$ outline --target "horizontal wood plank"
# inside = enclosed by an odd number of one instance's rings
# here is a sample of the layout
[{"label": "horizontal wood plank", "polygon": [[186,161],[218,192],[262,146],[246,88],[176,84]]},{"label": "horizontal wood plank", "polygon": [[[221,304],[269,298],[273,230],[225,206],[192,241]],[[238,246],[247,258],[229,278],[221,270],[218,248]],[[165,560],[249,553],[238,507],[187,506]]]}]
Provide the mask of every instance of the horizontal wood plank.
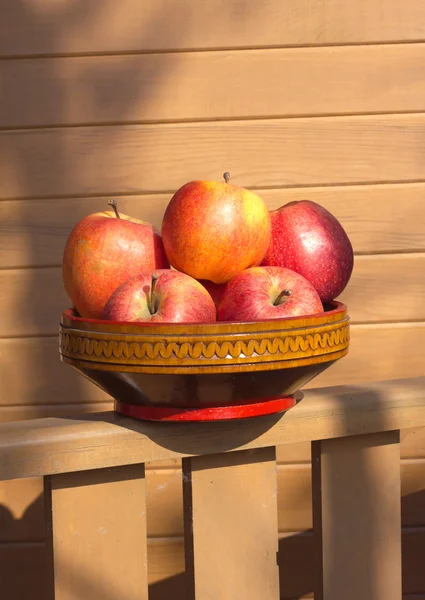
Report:
[{"label": "horizontal wood plank", "polygon": [[259,11],[247,0],[209,0],[194,4],[189,0],[143,0],[122,0],[119,5],[113,0],[93,0],[89,3],[64,0],[53,6],[49,0],[30,0],[26,1],[4,0],[0,36],[0,55],[13,56],[36,54],[114,52],[178,49],[293,45],[374,42],[425,39],[425,19],[420,0],[406,0],[402,5],[396,0],[359,0],[353,3],[342,0],[264,0]]},{"label": "horizontal wood plank", "polygon": [[130,429],[128,419],[105,412],[74,419],[49,419],[0,424],[0,479],[4,480],[110,467],[198,455],[250,449],[293,443],[329,439],[425,426],[424,376],[413,378],[364,384],[360,386],[340,386],[304,392],[303,400],[285,414],[273,416],[273,424],[268,420],[248,420],[236,431],[232,422],[221,424],[219,437],[213,424],[199,423],[195,426],[174,428],[171,436],[169,426],[133,420]]},{"label": "horizontal wood plank", "polygon": [[[409,184],[377,185],[265,190],[258,191],[271,211],[293,200],[310,199],[319,203],[332,212],[340,221],[350,237],[355,253],[375,253],[425,251],[425,226],[423,222],[423,199],[425,195],[425,183]],[[59,200],[13,200],[0,202],[0,268],[16,268],[40,266],[52,266],[61,264],[63,249],[68,235],[77,222],[85,216],[106,209],[109,198],[86,198],[66,198]],[[152,223],[160,230],[164,212],[172,194],[140,196],[122,196],[117,199],[120,211]]]},{"label": "horizontal wood plank", "polygon": [[[104,402],[111,399],[108,395],[68,366],[61,363],[58,354],[58,339],[54,338],[46,338],[4,339],[0,341],[0,406],[19,407],[12,410],[8,409],[6,415],[22,414],[22,405],[26,405],[25,414],[30,414],[39,405],[63,404],[68,406],[76,404],[77,410],[81,410],[81,403]],[[425,332],[425,323],[411,323],[407,324],[367,325],[352,325],[349,354],[306,385],[305,389],[337,385],[360,385],[367,382],[396,378],[422,376],[425,357],[425,349],[423,343]],[[0,421],[2,412],[7,409],[0,408]]]},{"label": "horizontal wood plank", "polygon": [[58,338],[31,338],[7,340],[0,340],[0,406],[12,407],[18,405],[26,405],[31,408],[40,405],[62,404],[66,405],[75,404],[81,407],[82,402],[104,402],[112,399],[108,395],[83,377],[67,365],[61,363],[59,353]]},{"label": "horizontal wood plank", "polygon": [[[109,411],[113,409],[113,402],[111,400],[103,403],[63,404],[41,405],[19,405],[0,408],[0,422],[7,422],[39,418],[75,416],[102,411]],[[407,429],[401,432],[401,457],[407,460],[412,460],[425,458],[425,427]],[[311,447],[309,442],[299,442],[301,443],[285,444],[277,447],[277,463],[282,464],[305,464],[311,462]],[[177,459],[170,459],[151,463],[147,463],[147,469],[175,469],[181,467],[181,461]]]},{"label": "horizontal wood plank", "polygon": [[256,120],[169,124],[40,129],[3,131],[0,135],[0,149],[3,159],[0,165],[0,198],[7,199],[129,193],[173,192],[187,181],[194,179],[220,179],[224,171],[230,171],[233,182],[250,188],[301,186],[419,181],[423,179],[423,163],[425,159],[425,114],[416,114]]},{"label": "horizontal wood plank", "polygon": [[346,304],[353,323],[359,322],[370,323],[382,321],[412,321],[425,319],[425,310],[418,309],[417,305],[425,294],[425,254],[402,254],[395,255],[360,256],[356,258],[352,277],[339,299]]},{"label": "horizontal wood plank", "polygon": [[[425,81],[419,75],[425,61],[425,44],[391,45],[320,48],[252,50],[239,51],[106,56],[6,61],[0,63],[0,76],[4,89],[0,102],[0,127],[10,128],[88,124],[258,117],[384,112],[425,111]],[[211,81],[227,83],[211,85]]]},{"label": "horizontal wood plank", "polygon": [[[339,299],[347,305],[352,323],[376,323],[382,321],[417,321],[425,319],[425,253],[361,256],[356,257],[353,273],[351,279]],[[0,270],[0,302],[8,318],[0,322],[0,337],[51,335],[56,333],[62,311],[72,305],[65,291],[61,268],[34,268],[36,269]]]},{"label": "horizontal wood plank", "polygon": [[109,411],[113,409],[113,400],[109,398],[107,402],[63,404],[32,404],[9,406],[4,406],[0,407],[0,422],[6,422],[27,420],[40,418],[55,417],[66,417],[87,414],[91,412],[96,412]]}]

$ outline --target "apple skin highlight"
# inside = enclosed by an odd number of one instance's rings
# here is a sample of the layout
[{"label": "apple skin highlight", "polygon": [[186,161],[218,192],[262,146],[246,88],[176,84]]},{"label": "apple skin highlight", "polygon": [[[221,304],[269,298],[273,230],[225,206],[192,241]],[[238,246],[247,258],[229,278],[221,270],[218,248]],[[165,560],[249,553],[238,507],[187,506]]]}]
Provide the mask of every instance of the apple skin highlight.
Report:
[{"label": "apple skin highlight", "polygon": [[270,214],[263,200],[256,194],[244,188],[227,183],[227,177],[225,182],[201,181],[192,181],[182,186],[171,199],[165,212],[162,225],[162,238],[167,258],[173,267],[199,280],[208,280],[216,284],[224,284],[241,270],[261,264],[271,240],[271,223]]},{"label": "apple skin highlight", "polygon": [[118,219],[114,211],[106,211],[89,215],[78,222],[68,237],[63,253],[63,280],[66,291],[78,312],[83,318],[100,318],[105,304],[115,289],[127,279],[142,272],[170,267],[165,254],[160,234],[151,224],[121,214]]},{"label": "apple skin highlight", "polygon": [[290,202],[271,212],[272,234],[271,243],[261,264],[265,266],[279,266],[293,270],[302,275],[312,283],[318,292],[321,299],[324,303],[335,299],[342,293],[351,277],[354,263],[354,255],[352,246],[347,234],[338,220],[324,207],[312,201],[303,200]]},{"label": "apple skin highlight", "polygon": [[207,290],[197,281],[191,277],[181,272],[168,269],[164,269],[149,273],[140,274],[127,280],[114,291],[105,306],[101,318],[106,320],[130,322],[173,323],[208,323],[216,321],[216,310],[214,302]]},{"label": "apple skin highlight", "polygon": [[227,284],[218,308],[217,321],[256,321],[315,314],[323,312],[323,306],[319,296],[313,285],[301,275],[283,267],[253,267],[238,274]]}]

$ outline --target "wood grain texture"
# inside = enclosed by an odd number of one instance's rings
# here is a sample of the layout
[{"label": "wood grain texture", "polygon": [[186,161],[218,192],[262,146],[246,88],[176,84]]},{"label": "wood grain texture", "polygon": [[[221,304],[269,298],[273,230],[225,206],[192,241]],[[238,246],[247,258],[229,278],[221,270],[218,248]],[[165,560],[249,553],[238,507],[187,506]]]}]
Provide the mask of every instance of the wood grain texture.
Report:
[{"label": "wood grain texture", "polygon": [[313,517],[314,535],[317,546],[317,584],[315,588],[315,600],[336,600],[343,597],[349,600],[386,598],[394,600],[400,600],[402,592],[400,494],[400,455],[398,431],[389,431],[384,433],[356,436],[346,439],[324,440],[312,443]]},{"label": "wood grain texture", "polygon": [[[0,99],[0,127],[10,128],[88,124],[258,117],[385,112],[421,111],[425,109],[425,83],[419,76],[425,59],[425,44],[292,49],[281,49],[89,57],[5,61],[0,64],[0,79],[4,85],[4,93]],[[226,80],[226,85],[211,85],[211,81]]]},{"label": "wood grain texture", "polygon": [[[39,418],[75,416],[82,415],[92,412],[100,412],[112,410],[114,404],[110,401],[103,403],[63,404],[41,405],[21,405],[0,408],[0,422],[7,422]],[[406,461],[425,458],[425,427],[408,428],[401,432],[401,455]],[[311,454],[310,443],[306,442],[286,444],[277,447],[277,463],[283,465],[308,465],[311,460]],[[178,458],[147,463],[148,474],[150,469],[156,472],[160,469],[164,469],[172,473],[181,466],[181,462]],[[20,479],[15,483],[23,483]]]},{"label": "wood grain texture", "polygon": [[142,464],[117,468],[58,475],[48,478],[46,493],[50,495],[53,538],[55,600],[73,600],[78,597],[86,597],[92,600],[109,599],[148,600],[147,561],[146,511],[144,469]]},{"label": "wood grain texture", "polygon": [[[412,254],[361,256],[356,257],[352,277],[339,299],[347,306],[352,323],[374,323],[382,321],[416,321],[425,319],[425,302],[421,301],[425,296],[425,252]],[[0,337],[30,336],[37,335],[52,335],[56,333],[62,311],[72,305],[64,289],[61,268],[35,268],[37,269],[0,270],[0,302],[9,318],[0,322]]]},{"label": "wood grain texture", "polygon": [[27,405],[26,410],[30,411],[39,405],[66,404],[64,405],[76,404],[79,411],[83,410],[81,404],[85,402],[104,402],[112,399],[107,394],[80,375],[67,365],[60,362],[58,347],[58,338],[37,338],[6,340],[0,340],[0,405],[9,407],[19,405]]},{"label": "wood grain texture", "polygon": [[265,0],[258,11],[248,0],[208,0],[195,7],[190,0],[164,0],[159,3],[155,0],[123,0],[119,7],[114,0],[95,0],[88,4],[82,1],[65,0],[54,6],[47,0],[5,0],[3,8],[5,16],[0,31],[0,54],[8,56],[40,54],[110,52],[206,48],[374,42],[425,39],[425,20],[420,0],[408,0],[401,5],[395,0],[388,0],[384,3],[374,0],[360,0],[353,4],[340,0],[291,0],[284,2],[277,0]]},{"label": "wood grain texture", "polygon": [[[0,420],[39,414],[37,406],[49,405],[48,411],[62,411],[60,404],[66,405],[66,413],[74,404],[73,415],[84,411],[82,403],[95,407],[94,402],[103,403],[111,399],[105,392],[81,376],[68,366],[61,363],[58,354],[58,339],[54,338],[40,338],[6,339],[0,340],[0,404],[9,408],[0,408]],[[337,385],[360,385],[367,382],[396,378],[423,376],[423,366],[425,358],[425,350],[422,343],[425,332],[425,323],[415,323],[403,324],[394,323],[385,325],[352,325],[350,335],[350,347],[348,356],[342,359],[305,386],[305,389]],[[98,410],[104,410],[105,404],[100,404]],[[16,359],[19,355],[19,367]],[[22,377],[22,373],[26,373],[26,377]]]},{"label": "wood grain texture", "polygon": [[[375,185],[290,189],[262,190],[257,191],[272,211],[292,200],[310,199],[319,203],[332,212],[340,221],[350,237],[355,253],[376,253],[425,251],[425,227],[422,216],[425,183],[409,184]],[[68,235],[80,219],[89,214],[106,209],[109,198],[65,198],[60,200],[0,201],[0,268],[16,268],[40,266],[56,266],[61,263],[63,250]],[[122,212],[152,223],[160,230],[164,212],[172,194],[159,194],[142,196],[123,196],[117,199],[119,207]]]},{"label": "wood grain texture", "polygon": [[113,406],[112,400],[105,402],[90,403],[90,402],[71,404],[50,404],[45,405],[41,404],[28,404],[12,406],[4,406],[0,408],[0,422],[7,422],[49,417],[53,416],[60,417],[65,417],[86,414],[92,412],[107,411],[112,410]]},{"label": "wood grain texture", "polygon": [[234,183],[256,188],[269,187],[332,184],[347,184],[419,181],[423,179],[423,164],[425,153],[425,114],[420,114],[279,119],[240,121],[68,128],[13,131],[3,131],[0,136],[0,149],[3,159],[0,165],[0,198],[7,199],[129,193],[173,192],[187,181],[194,179],[220,179],[224,171],[230,171]]},{"label": "wood grain texture", "polygon": [[57,419],[33,420],[0,424],[0,480],[11,479],[119,466],[125,464],[136,464],[150,461],[252,449],[290,443],[320,440],[425,426],[424,381],[423,377],[366,384],[362,386],[343,386],[305,392],[303,399],[293,408],[284,414],[245,420],[240,428],[236,430],[233,421],[220,422],[220,437],[215,423],[181,424],[170,431],[170,425],[129,420],[112,413],[90,414],[77,419]]},{"label": "wood grain texture", "polygon": [[266,600],[279,600],[277,555],[278,545],[276,459],[275,448],[263,448],[253,451],[188,458],[183,460],[183,486],[186,569],[188,573],[188,599],[193,600],[208,600],[227,597],[237,600],[257,600],[260,596]]},{"label": "wood grain texture", "polygon": [[425,293],[425,254],[404,254],[396,255],[360,256],[356,258],[352,277],[339,299],[347,305],[353,323],[358,322],[372,323],[382,321],[409,321],[421,320],[425,318],[425,311],[417,310],[416,305]]}]

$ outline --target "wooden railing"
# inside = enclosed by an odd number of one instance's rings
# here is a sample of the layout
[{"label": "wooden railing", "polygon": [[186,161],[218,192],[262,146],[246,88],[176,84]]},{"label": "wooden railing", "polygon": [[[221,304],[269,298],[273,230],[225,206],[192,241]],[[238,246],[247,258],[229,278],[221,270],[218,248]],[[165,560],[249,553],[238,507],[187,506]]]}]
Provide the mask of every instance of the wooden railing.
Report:
[{"label": "wooden railing", "polygon": [[[145,462],[182,457],[187,583],[187,598],[199,600],[277,600],[279,596],[277,556],[278,551],[276,445],[308,441],[312,442],[313,494],[313,524],[317,555],[316,600],[401,600],[400,430],[425,425],[425,377],[384,382],[358,387],[344,386],[305,392],[303,399],[286,414],[239,421],[203,424],[161,424],[137,422],[111,413],[92,414],[78,418],[53,418],[0,424],[0,480],[44,476],[46,509],[53,573],[54,600],[148,600]],[[90,574],[90,587],[80,574]]]}]

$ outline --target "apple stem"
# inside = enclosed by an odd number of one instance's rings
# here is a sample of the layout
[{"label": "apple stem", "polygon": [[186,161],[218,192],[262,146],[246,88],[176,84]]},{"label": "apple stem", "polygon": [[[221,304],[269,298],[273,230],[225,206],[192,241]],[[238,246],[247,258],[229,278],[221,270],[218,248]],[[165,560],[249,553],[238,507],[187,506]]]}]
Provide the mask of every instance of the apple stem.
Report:
[{"label": "apple stem", "polygon": [[289,290],[283,290],[277,297],[272,305],[277,306],[282,303],[284,297],[288,297],[291,295],[291,291]]},{"label": "apple stem", "polygon": [[156,273],[152,274],[151,286],[151,290],[149,298],[148,308],[151,315],[155,314],[156,310],[155,303],[156,305],[155,290],[156,284],[158,277]]},{"label": "apple stem", "polygon": [[226,185],[229,182],[230,178],[230,174],[229,172],[225,172],[223,175],[223,177],[225,181]]},{"label": "apple stem", "polygon": [[119,215],[117,204],[115,200],[109,200],[108,203],[108,205],[112,206],[114,211],[117,218],[120,219],[120,213]]}]

